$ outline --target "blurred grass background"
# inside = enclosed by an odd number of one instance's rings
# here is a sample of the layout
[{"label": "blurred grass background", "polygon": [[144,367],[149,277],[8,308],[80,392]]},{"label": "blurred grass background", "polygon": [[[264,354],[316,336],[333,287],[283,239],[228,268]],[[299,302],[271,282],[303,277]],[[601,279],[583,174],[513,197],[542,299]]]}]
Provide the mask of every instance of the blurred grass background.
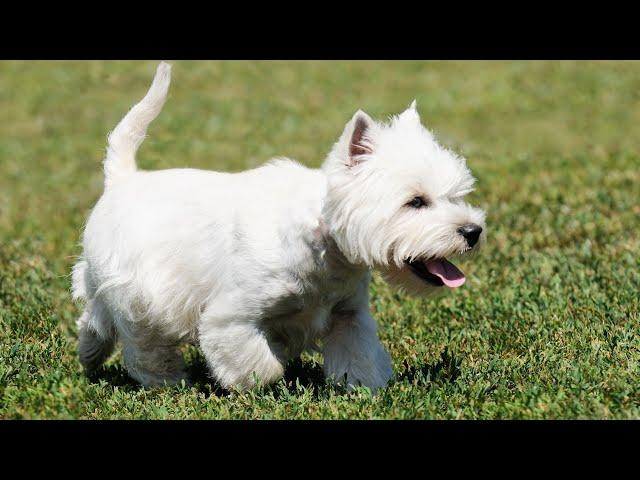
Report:
[{"label": "blurred grass background", "polygon": [[479,184],[469,200],[488,210],[488,243],[482,255],[462,266],[469,278],[465,287],[441,299],[412,299],[390,289],[377,276],[372,287],[372,304],[383,342],[392,354],[397,379],[375,398],[362,388],[351,395],[323,381],[318,356],[290,364],[285,380],[266,389],[228,396],[207,379],[202,358],[194,348],[186,351],[196,385],[145,391],[127,378],[116,355],[97,379],[83,376],[75,352],[75,318],[80,310],[70,300],[70,268],[77,254],[81,226],[102,191],[101,163],[108,133],[147,89],[158,62],[144,61],[11,62],[0,62],[0,418],[636,418],[640,417],[638,292],[640,188],[640,62],[409,62],[401,61],[335,62],[247,61],[173,62],[173,82],[166,108],[152,126],[137,158],[142,169],[189,167],[235,171],[258,166],[272,156],[288,156],[318,167],[350,117],[359,107],[380,120],[402,110],[416,97],[423,122],[446,144],[466,156]]}]

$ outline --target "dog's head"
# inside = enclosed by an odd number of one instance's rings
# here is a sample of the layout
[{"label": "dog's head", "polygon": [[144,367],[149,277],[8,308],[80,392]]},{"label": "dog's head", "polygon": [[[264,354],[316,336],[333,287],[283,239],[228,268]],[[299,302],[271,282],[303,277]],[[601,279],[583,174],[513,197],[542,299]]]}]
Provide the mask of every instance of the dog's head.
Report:
[{"label": "dog's head", "polygon": [[403,286],[412,293],[427,293],[444,286],[455,288],[465,283],[465,276],[449,259],[477,250],[485,240],[484,212],[465,203],[464,196],[473,190],[474,179],[463,158],[439,145],[431,134],[421,123],[414,101],[408,109],[385,124],[376,122],[359,110],[347,124],[323,167],[328,177],[328,196],[324,212],[330,233],[341,251],[350,262],[378,269],[393,283]]}]

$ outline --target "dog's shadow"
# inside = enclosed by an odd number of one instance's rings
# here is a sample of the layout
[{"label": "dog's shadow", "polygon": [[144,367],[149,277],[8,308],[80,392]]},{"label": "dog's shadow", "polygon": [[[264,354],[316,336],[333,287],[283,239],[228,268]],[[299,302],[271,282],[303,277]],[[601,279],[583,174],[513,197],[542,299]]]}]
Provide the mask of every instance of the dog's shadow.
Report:
[{"label": "dog's shadow", "polygon": [[[321,366],[316,362],[297,358],[287,363],[283,380],[272,386],[264,386],[265,391],[271,392],[276,399],[283,395],[283,386],[289,394],[294,394],[302,389],[312,389],[312,396],[318,400],[324,391],[331,387],[335,394],[346,394],[346,389],[339,385],[332,384],[326,380]],[[452,383],[461,375],[461,361],[444,349],[436,363],[419,365],[411,365],[405,360],[403,369],[392,382],[405,382]],[[191,351],[187,359],[187,370],[189,378],[188,387],[194,388],[206,397],[213,396],[223,397],[229,396],[231,392],[223,388],[211,377],[204,357],[197,351]],[[105,381],[113,387],[117,387],[124,391],[136,391],[144,388],[129,376],[126,369],[118,362],[104,366],[90,377],[90,381],[95,382]]]},{"label": "dog's shadow", "polygon": [[318,399],[321,393],[328,385],[322,368],[318,363],[310,361],[303,361],[300,357],[289,362],[285,370],[284,379],[285,386],[289,393],[295,393],[301,387],[307,389],[312,389],[313,398]]},{"label": "dog's shadow", "polygon": [[405,359],[404,364],[404,369],[402,373],[397,376],[396,381],[406,381],[410,383],[418,382],[441,383],[454,383],[461,373],[461,360],[450,354],[446,347],[442,352],[438,361],[431,364],[426,364],[419,366],[409,365]]},{"label": "dog's shadow", "polygon": [[[304,361],[299,358],[291,361],[286,365],[283,379],[275,384],[262,387],[264,392],[270,392],[276,399],[282,396],[282,391],[283,385],[290,394],[294,394],[300,387],[313,390],[313,396],[318,399],[321,389],[327,384],[321,366],[314,362],[310,361]],[[227,396],[231,393],[219,386],[215,380],[211,378],[206,362],[201,354],[198,354],[193,357],[192,361],[188,363],[188,369],[192,387],[197,388],[199,392],[206,395]]]},{"label": "dog's shadow", "polygon": [[[188,380],[184,385],[189,388],[196,388],[198,392],[207,395],[225,396],[229,393],[212,380],[209,375],[205,360],[198,352],[188,351],[185,356]],[[88,378],[90,382],[95,384],[105,382],[112,387],[117,387],[121,390],[127,392],[133,392],[145,389],[145,387],[130,377],[126,369],[123,365],[119,353],[113,359],[96,371],[90,374]],[[171,388],[180,388],[178,387],[168,387]]]},{"label": "dog's shadow", "polygon": [[[266,391],[271,392],[276,398],[282,396],[282,384],[291,395],[300,388],[313,389],[313,395],[317,398],[321,389],[326,385],[326,381],[321,366],[314,362],[297,359],[288,362],[283,379],[275,385],[262,387]],[[213,396],[223,397],[228,396],[232,393],[223,388],[211,377],[204,357],[197,351],[186,352],[187,375],[189,380],[186,385],[189,388],[194,388],[206,397]],[[129,376],[127,371],[117,358],[102,367],[88,377],[91,383],[105,382],[112,387],[117,387],[124,392],[135,392],[145,388]]]},{"label": "dog's shadow", "polygon": [[88,378],[91,383],[101,383],[102,380],[112,387],[117,387],[123,391],[136,391],[143,388],[141,385],[130,377],[126,369],[119,363],[110,364],[104,365],[99,369],[88,376]]}]

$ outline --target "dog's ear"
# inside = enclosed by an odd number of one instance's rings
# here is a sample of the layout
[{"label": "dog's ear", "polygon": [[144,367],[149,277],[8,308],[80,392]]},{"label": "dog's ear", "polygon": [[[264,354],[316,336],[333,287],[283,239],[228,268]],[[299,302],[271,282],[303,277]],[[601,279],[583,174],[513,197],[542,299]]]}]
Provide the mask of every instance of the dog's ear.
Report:
[{"label": "dog's ear", "polygon": [[420,117],[417,111],[416,100],[414,99],[408,108],[404,111],[397,117],[397,121],[402,122],[407,122],[416,123],[420,124]]},{"label": "dog's ear", "polygon": [[348,153],[348,165],[353,166],[363,161],[363,156],[372,153],[373,149],[370,136],[374,123],[372,119],[364,112],[358,109],[345,129],[346,138],[349,138]]}]

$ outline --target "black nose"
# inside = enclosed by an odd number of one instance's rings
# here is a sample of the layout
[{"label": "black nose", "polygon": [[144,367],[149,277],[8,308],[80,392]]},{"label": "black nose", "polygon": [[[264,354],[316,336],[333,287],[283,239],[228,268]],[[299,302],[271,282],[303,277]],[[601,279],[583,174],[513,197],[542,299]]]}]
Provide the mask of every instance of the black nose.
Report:
[{"label": "black nose", "polygon": [[473,247],[478,241],[480,235],[483,229],[478,225],[474,224],[467,224],[458,228],[457,231],[460,234],[465,238],[469,247]]}]

